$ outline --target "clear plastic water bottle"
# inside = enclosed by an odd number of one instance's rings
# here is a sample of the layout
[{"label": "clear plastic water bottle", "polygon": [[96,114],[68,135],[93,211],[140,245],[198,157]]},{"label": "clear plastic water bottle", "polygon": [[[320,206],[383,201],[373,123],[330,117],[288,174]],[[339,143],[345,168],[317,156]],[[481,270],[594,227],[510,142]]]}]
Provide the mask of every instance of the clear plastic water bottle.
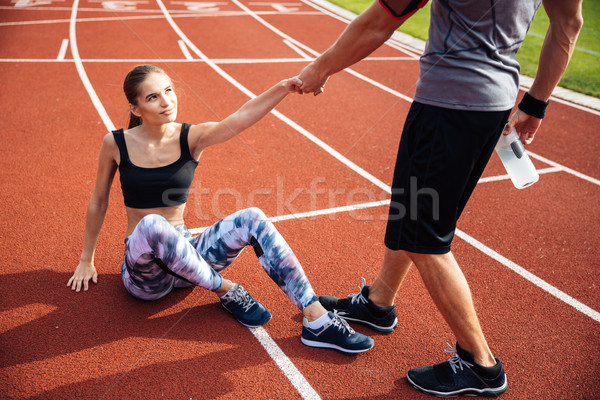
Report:
[{"label": "clear plastic water bottle", "polygon": [[531,185],[539,180],[539,175],[528,155],[515,129],[508,135],[501,135],[495,149],[503,164],[512,182],[517,189],[522,189]]}]

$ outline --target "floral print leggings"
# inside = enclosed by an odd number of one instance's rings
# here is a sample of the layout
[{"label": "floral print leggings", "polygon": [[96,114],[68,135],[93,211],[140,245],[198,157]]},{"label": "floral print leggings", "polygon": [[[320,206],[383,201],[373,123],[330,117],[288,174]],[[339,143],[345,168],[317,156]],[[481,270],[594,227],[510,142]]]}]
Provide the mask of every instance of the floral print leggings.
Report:
[{"label": "floral print leggings", "polygon": [[193,237],[184,225],[174,226],[161,216],[153,214],[145,216],[138,224],[132,234],[125,239],[125,251],[122,268],[122,279],[127,290],[135,297],[146,300],[154,300],[163,297],[174,288],[196,285],[214,291],[221,287],[223,279],[219,273],[230,265],[247,245],[252,246],[262,266],[269,276],[287,295],[300,310],[315,302],[317,298],[298,260],[285,240],[259,208],[249,208],[235,213],[219,221],[205,230],[201,235]]}]

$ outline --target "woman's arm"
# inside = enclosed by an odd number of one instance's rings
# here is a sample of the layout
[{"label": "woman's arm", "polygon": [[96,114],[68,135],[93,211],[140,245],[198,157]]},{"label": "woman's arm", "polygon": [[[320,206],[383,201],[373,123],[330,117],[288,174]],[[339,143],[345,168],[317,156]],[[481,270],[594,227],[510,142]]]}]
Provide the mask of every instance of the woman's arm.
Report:
[{"label": "woman's arm", "polygon": [[112,134],[110,133],[104,137],[99,156],[97,176],[94,190],[88,205],[86,218],[83,249],[79,263],[73,275],[66,284],[78,293],[83,285],[84,291],[88,290],[88,284],[90,279],[97,284],[97,273],[94,264],[94,255],[97,242],[109,202],[110,187],[114,178],[117,167],[114,154],[118,150]]},{"label": "woman's arm", "polygon": [[194,126],[190,129],[190,138],[189,140],[192,145],[191,151],[194,157],[198,158],[201,152],[206,148],[212,145],[224,142],[232,138],[257,122],[267,114],[291,92],[295,92],[299,91],[299,83],[297,78],[291,78],[280,82],[258,96],[248,101],[238,110],[220,122],[213,122],[205,123]]}]

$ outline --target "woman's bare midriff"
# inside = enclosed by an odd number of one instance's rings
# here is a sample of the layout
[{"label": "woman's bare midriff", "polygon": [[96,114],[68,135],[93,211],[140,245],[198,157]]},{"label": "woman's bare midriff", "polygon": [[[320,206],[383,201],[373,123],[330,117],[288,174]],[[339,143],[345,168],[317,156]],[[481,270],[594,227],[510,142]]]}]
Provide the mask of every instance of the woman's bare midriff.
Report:
[{"label": "woman's bare midriff", "polygon": [[185,203],[178,206],[172,207],[161,207],[145,209],[141,209],[126,207],[126,211],[128,220],[128,224],[126,236],[128,236],[132,234],[135,228],[141,219],[147,215],[154,214],[162,216],[174,226],[183,224],[184,220],[183,218],[185,207]]}]

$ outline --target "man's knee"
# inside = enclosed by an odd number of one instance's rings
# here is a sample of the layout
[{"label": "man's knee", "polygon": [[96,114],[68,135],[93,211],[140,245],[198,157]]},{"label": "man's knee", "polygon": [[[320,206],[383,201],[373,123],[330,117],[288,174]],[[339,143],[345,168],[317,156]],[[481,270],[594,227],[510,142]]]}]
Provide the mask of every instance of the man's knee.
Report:
[{"label": "man's knee", "polygon": [[450,251],[441,254],[423,253],[417,253],[405,251],[403,252],[408,256],[418,269],[421,267],[425,267],[429,265],[434,265],[448,261],[448,259],[453,257]]}]

